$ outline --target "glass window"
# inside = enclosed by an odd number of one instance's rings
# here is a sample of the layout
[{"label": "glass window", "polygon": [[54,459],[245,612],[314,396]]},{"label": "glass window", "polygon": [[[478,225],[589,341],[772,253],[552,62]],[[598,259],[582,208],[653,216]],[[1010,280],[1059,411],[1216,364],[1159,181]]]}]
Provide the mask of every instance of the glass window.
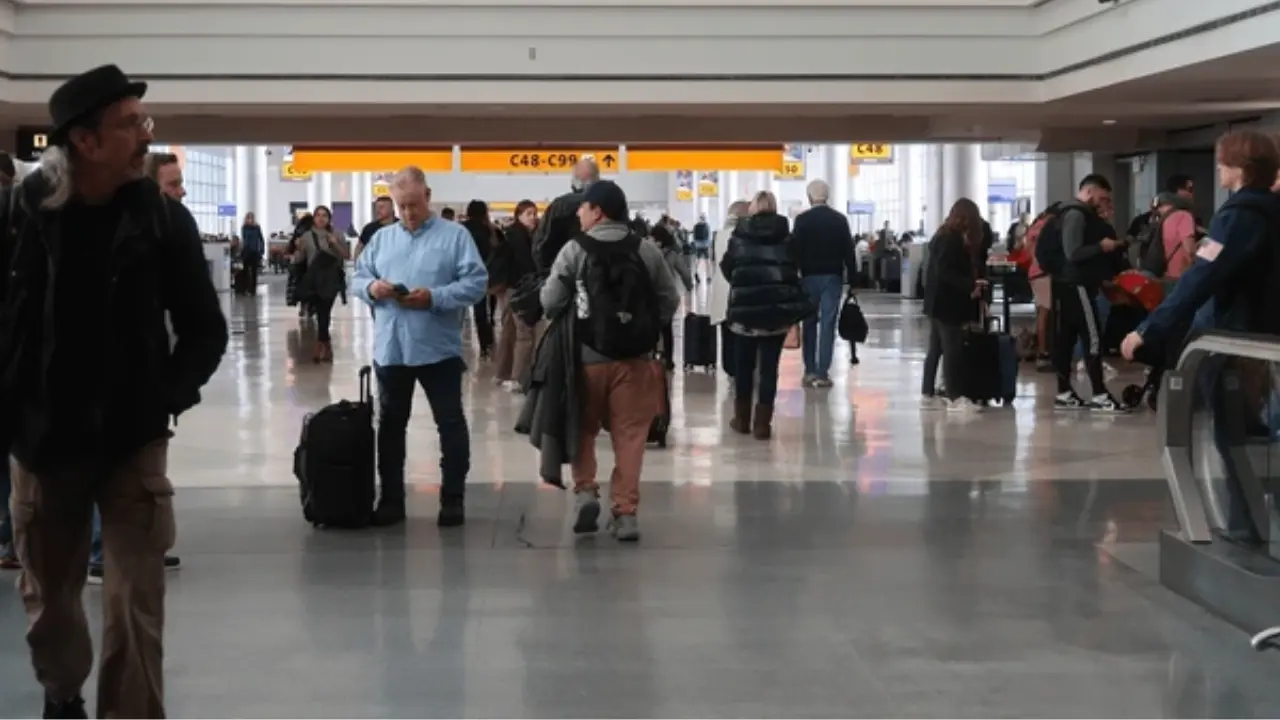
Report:
[{"label": "glass window", "polygon": [[193,146],[181,148],[172,148],[165,146],[153,146],[153,152],[175,152],[183,161],[184,185],[187,194],[184,203],[195,219],[201,232],[209,234],[226,234],[233,233],[238,222],[237,218],[218,218],[218,204],[231,202],[228,167],[232,154],[230,148],[222,147]]}]

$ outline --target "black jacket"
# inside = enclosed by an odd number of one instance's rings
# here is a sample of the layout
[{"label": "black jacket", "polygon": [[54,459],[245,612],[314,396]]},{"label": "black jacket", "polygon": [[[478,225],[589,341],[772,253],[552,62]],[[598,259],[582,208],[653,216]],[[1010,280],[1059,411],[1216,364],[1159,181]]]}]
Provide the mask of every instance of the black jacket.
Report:
[{"label": "black jacket", "polygon": [[[76,300],[77,312],[61,311],[72,288],[58,289],[64,212],[39,209],[49,190],[42,174],[34,173],[21,184],[19,203],[4,206],[0,227],[9,228],[0,257],[11,258],[10,272],[2,275],[4,303],[0,313],[0,439],[27,468],[41,472],[68,463],[121,460],[145,445],[168,436],[170,420],[200,402],[200,390],[216,370],[228,343],[228,328],[205,259],[198,229],[188,209],[162,195],[156,182],[146,179],[122,187],[114,200],[120,212],[109,257],[107,295]],[[65,383],[50,370],[71,365],[82,366],[100,386],[96,397],[68,396]],[[91,357],[69,358],[59,354],[59,338],[83,337],[96,323],[97,335],[107,337],[105,345]],[[86,427],[84,434],[71,438],[56,430],[70,426]],[[172,345],[166,315],[177,339]],[[57,292],[62,302],[50,302]]]},{"label": "black jacket", "polygon": [[1073,201],[1064,205],[1058,221],[1061,225],[1062,245],[1065,261],[1061,275],[1055,278],[1059,282],[1096,289],[1104,282],[1110,280],[1115,274],[1115,259],[1102,251],[1101,241],[1115,234],[1114,229],[1091,207],[1077,201]]},{"label": "black jacket", "polygon": [[975,320],[977,316],[977,303],[972,296],[975,286],[974,257],[959,234],[941,229],[931,240],[924,292],[924,312],[926,316],[953,325],[962,325]]},{"label": "black jacket", "polygon": [[578,236],[581,232],[580,222],[576,216],[585,194],[579,192],[570,192],[556,198],[547,208],[533,237],[533,255],[538,271],[549,272],[559,252],[569,240]]},{"label": "black jacket", "polygon": [[854,242],[847,218],[841,213],[825,205],[817,205],[802,213],[797,217],[793,231],[794,257],[801,276],[834,275],[853,278],[857,276]]},{"label": "black jacket", "polygon": [[796,265],[791,255],[787,218],[773,213],[762,213],[740,220],[731,235],[728,247],[719,266],[730,287],[726,320],[749,330],[768,332],[784,330],[812,314],[814,310],[811,299],[801,284]]},{"label": "black jacket", "polygon": [[516,287],[524,277],[537,273],[537,266],[534,260],[532,234],[525,226],[517,222],[508,227],[505,232],[505,243],[503,247],[503,252],[507,257],[503,284],[511,288]]},{"label": "black jacket", "polygon": [[581,403],[578,394],[579,362],[578,342],[575,337],[575,322],[571,316],[565,315],[551,321],[537,351],[528,376],[521,379],[526,392],[524,405],[517,420],[515,432],[529,436],[531,444],[540,451],[539,473],[544,483],[564,488],[562,466],[571,463],[577,457],[581,422]]}]

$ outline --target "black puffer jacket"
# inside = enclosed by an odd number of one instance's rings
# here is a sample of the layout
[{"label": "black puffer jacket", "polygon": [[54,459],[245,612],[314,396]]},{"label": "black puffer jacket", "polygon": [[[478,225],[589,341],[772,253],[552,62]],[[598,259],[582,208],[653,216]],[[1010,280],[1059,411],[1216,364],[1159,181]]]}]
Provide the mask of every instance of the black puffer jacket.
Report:
[{"label": "black puffer jacket", "polygon": [[728,248],[720,263],[721,270],[730,285],[726,320],[732,325],[738,325],[750,331],[765,332],[781,332],[812,314],[814,309],[808,294],[802,286],[789,242],[789,230],[786,218],[773,213],[761,213],[741,220],[732,233]]},{"label": "black puffer jacket", "polygon": [[537,271],[537,266],[534,261],[532,233],[523,225],[517,222],[508,227],[505,232],[505,251],[508,256],[505,281],[506,286],[514,288],[526,276],[533,274]]},{"label": "black puffer jacket", "polygon": [[584,196],[582,192],[575,191],[557,197],[546,209],[533,237],[533,255],[538,271],[549,272],[560,250],[572,239],[581,234],[581,228],[577,213]]}]

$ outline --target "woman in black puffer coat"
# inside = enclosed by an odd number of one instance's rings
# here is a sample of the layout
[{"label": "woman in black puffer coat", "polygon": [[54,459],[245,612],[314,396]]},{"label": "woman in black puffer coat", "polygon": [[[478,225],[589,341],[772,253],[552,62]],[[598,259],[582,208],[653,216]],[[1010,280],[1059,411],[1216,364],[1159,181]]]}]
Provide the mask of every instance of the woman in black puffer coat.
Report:
[{"label": "woman in black puffer coat", "polygon": [[[791,327],[814,312],[813,304],[803,287],[791,253],[788,219],[777,214],[776,200],[772,193],[760,192],[752,200],[749,216],[739,221],[731,236],[728,248],[719,266],[730,286],[726,321],[735,335],[734,414],[730,425],[735,431],[764,440],[770,437],[779,365],[785,337]],[[757,366],[759,371],[759,388],[753,388]],[[753,417],[753,391],[759,392]]]}]

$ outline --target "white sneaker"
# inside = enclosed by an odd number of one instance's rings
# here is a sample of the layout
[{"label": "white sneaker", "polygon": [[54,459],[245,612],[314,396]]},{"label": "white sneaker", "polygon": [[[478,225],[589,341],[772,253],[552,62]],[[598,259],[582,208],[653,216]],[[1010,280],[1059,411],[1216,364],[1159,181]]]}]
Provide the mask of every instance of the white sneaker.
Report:
[{"label": "white sneaker", "polygon": [[971,400],[965,397],[961,397],[949,402],[948,409],[950,412],[961,413],[977,413],[981,408]]},{"label": "white sneaker", "polygon": [[922,396],[920,406],[921,410],[945,410],[948,406],[948,402],[944,397],[938,396]]},{"label": "white sneaker", "polygon": [[1131,409],[1122,404],[1108,393],[1102,393],[1093,397],[1086,406],[1089,411],[1103,413],[1120,414],[1129,413]]},{"label": "white sneaker", "polygon": [[517,393],[521,391],[521,386],[519,382],[512,380],[502,381],[501,388],[509,392]]}]

